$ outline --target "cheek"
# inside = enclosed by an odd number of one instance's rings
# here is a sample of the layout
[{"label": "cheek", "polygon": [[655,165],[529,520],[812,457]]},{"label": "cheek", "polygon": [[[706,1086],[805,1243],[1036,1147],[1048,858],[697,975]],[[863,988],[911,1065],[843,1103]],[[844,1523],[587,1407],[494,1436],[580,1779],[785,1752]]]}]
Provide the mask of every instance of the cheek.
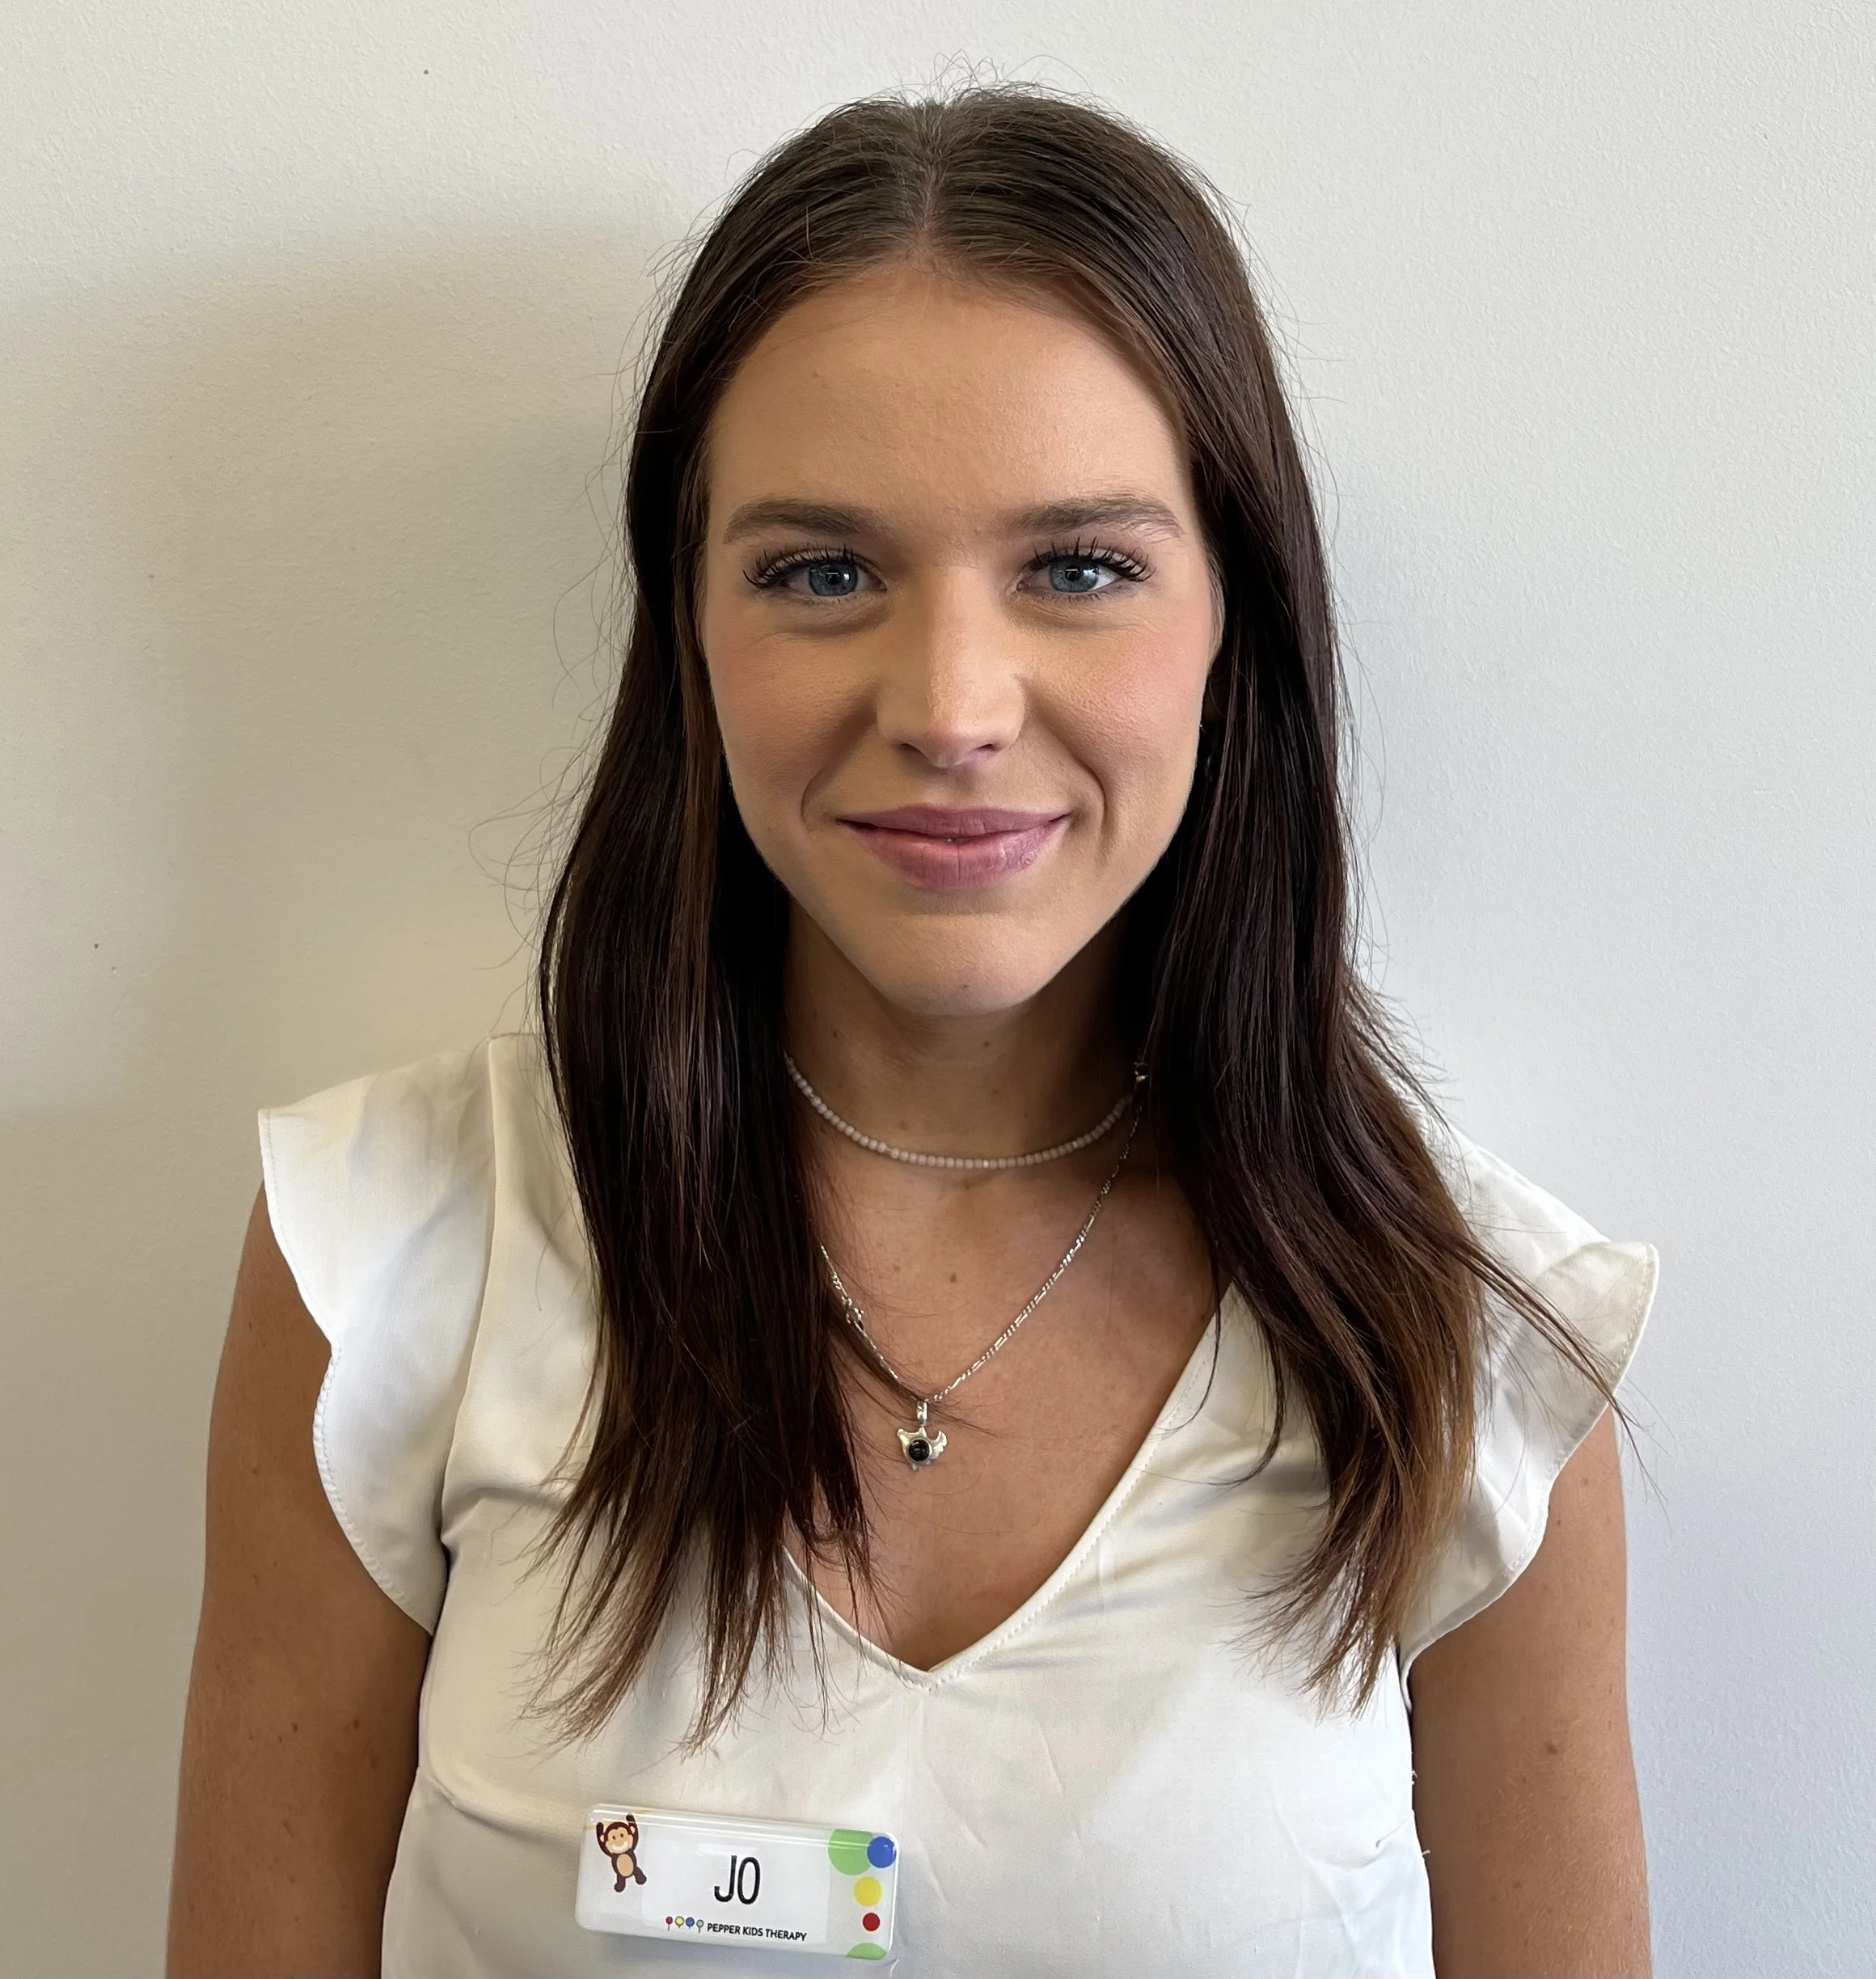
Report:
[{"label": "cheek", "polygon": [[709,683],[733,784],[745,812],[771,813],[780,806],[795,806],[821,767],[828,761],[854,717],[853,700],[833,666],[805,666],[800,649],[788,653],[783,642],[741,636],[733,624],[712,624],[706,615],[703,627]]},{"label": "cheek", "polygon": [[1210,650],[1206,619],[1202,614],[1193,624],[1169,624],[1126,641],[1079,691],[1064,694],[1060,719],[1066,742],[1103,788],[1106,835],[1113,844],[1153,838],[1156,857],[1178,821],[1189,793]]}]

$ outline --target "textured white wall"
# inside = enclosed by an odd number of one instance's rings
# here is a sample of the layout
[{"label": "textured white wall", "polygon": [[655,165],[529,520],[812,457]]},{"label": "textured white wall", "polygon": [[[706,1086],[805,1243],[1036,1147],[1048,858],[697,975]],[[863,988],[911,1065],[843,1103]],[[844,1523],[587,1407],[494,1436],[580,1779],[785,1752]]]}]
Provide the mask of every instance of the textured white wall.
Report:
[{"label": "textured white wall", "polygon": [[251,1108],[458,1040],[519,1004],[534,834],[597,696],[615,375],[649,290],[651,263],[773,138],[838,99],[973,60],[1104,95],[1198,159],[1244,208],[1320,457],[1360,708],[1378,971],[1441,1064],[1461,1123],[1608,1229],[1662,1246],[1665,1284],[1637,1378],[1654,1488],[1634,1499],[1634,1695],[1665,1975],[1876,1974],[1876,1491],[1871,891],[1876,866],[1871,525],[1876,521],[1876,55],[1864,0],[32,0],[9,11],[0,106],[0,1287],[4,1318],[0,1966],[14,1973],[137,1973],[158,1958],[175,1754],[197,1581],[201,1457],[209,1385],[255,1163]]}]

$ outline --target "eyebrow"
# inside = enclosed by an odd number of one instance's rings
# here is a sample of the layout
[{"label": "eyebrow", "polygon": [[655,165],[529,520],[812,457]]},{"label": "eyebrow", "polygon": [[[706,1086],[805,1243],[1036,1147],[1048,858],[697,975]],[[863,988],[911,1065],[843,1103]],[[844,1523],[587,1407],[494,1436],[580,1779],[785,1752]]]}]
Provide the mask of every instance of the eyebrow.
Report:
[{"label": "eyebrow", "polygon": [[[1003,528],[1007,534],[1063,534],[1087,528],[1126,527],[1164,537],[1179,538],[1185,533],[1171,508],[1150,496],[1122,493],[1051,503],[1005,517]],[[771,530],[788,528],[828,537],[879,536],[891,533],[881,516],[868,510],[784,498],[763,498],[742,505],[728,519],[721,539],[728,544]]]}]

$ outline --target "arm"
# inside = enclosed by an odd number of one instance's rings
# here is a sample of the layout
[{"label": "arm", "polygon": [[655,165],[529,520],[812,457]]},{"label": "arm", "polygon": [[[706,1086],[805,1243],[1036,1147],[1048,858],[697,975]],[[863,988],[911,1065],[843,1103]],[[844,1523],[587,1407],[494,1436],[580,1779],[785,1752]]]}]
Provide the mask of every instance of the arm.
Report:
[{"label": "arm", "polygon": [[371,1580],[333,1516],[315,1465],[311,1420],[328,1351],[275,1243],[263,1197],[250,1220],[213,1406],[209,1442],[205,1588],[184,1730],[167,1969],[173,1975],[378,1973],[383,1900],[416,1761],[417,1701],[429,1639]]},{"label": "arm", "polygon": [[1565,1466],[1552,1493],[1547,1532],[1534,1561],[1501,1598],[1418,1657],[1410,1672],[1417,1819],[1431,1883],[1436,1968],[1443,1979],[1490,1975],[1498,1979],[1606,1979],[1650,1972],[1646,1865],[1625,1699],[1625,1554],[1620,1466],[1612,1418],[1606,1414]]}]

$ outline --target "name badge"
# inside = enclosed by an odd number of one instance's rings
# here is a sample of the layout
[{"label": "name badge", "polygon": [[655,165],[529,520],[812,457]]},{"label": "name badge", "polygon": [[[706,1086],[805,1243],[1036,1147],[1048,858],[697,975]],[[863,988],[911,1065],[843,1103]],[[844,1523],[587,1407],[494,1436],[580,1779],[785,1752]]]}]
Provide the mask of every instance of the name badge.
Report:
[{"label": "name badge", "polygon": [[898,1857],[894,1838],[868,1829],[839,1829],[750,1817],[709,1816],[639,1807],[600,1806],[590,1810],[581,1852],[576,1908],[577,1923],[590,1930],[873,1960],[885,1960],[892,1943]]}]

